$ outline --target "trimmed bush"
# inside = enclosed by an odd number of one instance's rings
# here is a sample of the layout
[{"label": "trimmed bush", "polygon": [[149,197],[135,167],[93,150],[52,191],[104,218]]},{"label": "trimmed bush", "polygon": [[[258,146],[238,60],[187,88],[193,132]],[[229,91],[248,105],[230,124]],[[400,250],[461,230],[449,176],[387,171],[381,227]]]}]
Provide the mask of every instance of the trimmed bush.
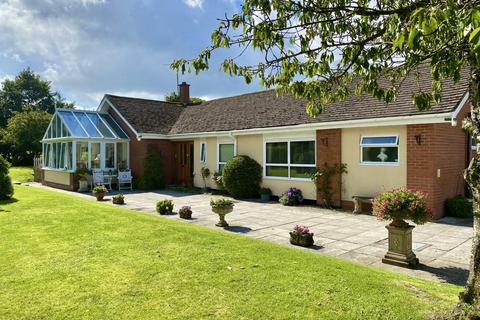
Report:
[{"label": "trimmed bush", "polygon": [[225,188],[234,198],[250,198],[257,197],[258,195],[262,178],[262,166],[248,156],[241,155],[231,158],[226,164],[222,173],[222,181]]},{"label": "trimmed bush", "polygon": [[174,205],[172,200],[161,200],[157,202],[156,207],[157,212],[161,215],[169,215],[173,214],[173,209]]},{"label": "trimmed bush", "polygon": [[14,191],[11,179],[8,174],[9,174],[10,163],[8,163],[0,154],[0,200],[9,199],[13,196],[14,192]]},{"label": "trimmed bush", "polygon": [[446,200],[446,204],[447,214],[449,216],[461,218],[468,218],[473,216],[473,205],[471,201],[467,198],[464,196],[459,195],[453,198],[449,199]]},{"label": "trimmed bush", "polygon": [[165,187],[164,174],[164,170],[160,155],[157,151],[149,150],[143,162],[143,167],[144,169],[140,184],[141,189],[151,190],[156,189],[161,189]]}]

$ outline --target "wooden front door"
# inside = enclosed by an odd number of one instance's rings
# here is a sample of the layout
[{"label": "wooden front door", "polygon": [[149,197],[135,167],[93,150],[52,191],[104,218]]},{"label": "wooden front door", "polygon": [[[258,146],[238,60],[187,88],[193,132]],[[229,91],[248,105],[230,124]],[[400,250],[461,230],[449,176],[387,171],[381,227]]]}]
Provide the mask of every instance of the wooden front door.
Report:
[{"label": "wooden front door", "polygon": [[182,186],[189,187],[193,186],[193,166],[194,160],[193,153],[194,145],[192,141],[188,141],[184,142],[176,142],[174,150],[175,174],[175,184]]}]

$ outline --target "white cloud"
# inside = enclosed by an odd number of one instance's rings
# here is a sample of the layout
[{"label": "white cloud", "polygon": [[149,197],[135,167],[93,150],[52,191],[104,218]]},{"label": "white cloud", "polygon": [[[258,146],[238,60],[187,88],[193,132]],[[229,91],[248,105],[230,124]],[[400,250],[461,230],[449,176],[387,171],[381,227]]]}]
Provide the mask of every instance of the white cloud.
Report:
[{"label": "white cloud", "polygon": [[183,0],[184,3],[190,7],[194,8],[198,8],[202,9],[203,5],[203,0]]},{"label": "white cloud", "polygon": [[165,94],[139,90],[140,91],[134,90],[130,91],[120,91],[104,92],[100,92],[88,93],[87,96],[92,99],[96,101],[100,102],[103,97],[106,93],[119,96],[130,97],[147,99],[164,101],[165,95]]}]

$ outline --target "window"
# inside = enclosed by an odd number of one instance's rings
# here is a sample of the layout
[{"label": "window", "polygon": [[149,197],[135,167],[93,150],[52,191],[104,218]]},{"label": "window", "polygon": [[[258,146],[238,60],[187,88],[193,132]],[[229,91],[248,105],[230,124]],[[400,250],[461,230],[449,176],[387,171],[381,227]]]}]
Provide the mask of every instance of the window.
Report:
[{"label": "window", "polygon": [[471,139],[471,149],[473,150],[477,150],[477,144],[475,139],[476,138],[472,136]]},{"label": "window", "polygon": [[76,167],[79,168],[88,168],[88,158],[89,154],[88,147],[88,143],[86,142],[77,142],[76,145]]},{"label": "window", "polygon": [[315,141],[311,140],[306,141],[295,141],[273,142],[265,142],[265,176],[270,177],[300,179],[310,179],[311,175],[316,172]]},{"label": "window", "polygon": [[105,168],[107,168],[111,169],[115,168],[115,144],[113,143],[105,143]]},{"label": "window", "polygon": [[361,147],[361,162],[365,164],[398,164],[399,162],[398,140],[398,136],[372,136],[368,137],[362,137],[360,145]]},{"label": "window", "polygon": [[54,143],[47,143],[43,145],[44,167],[54,169],[68,170],[72,170],[72,142],[58,142]]},{"label": "window", "polygon": [[101,168],[101,144],[99,143],[91,143],[91,166],[90,166],[92,169]]},{"label": "window", "polygon": [[227,161],[234,157],[234,144],[232,143],[228,143],[224,144],[219,144],[218,147],[218,171],[221,173]]},{"label": "window", "polygon": [[202,163],[206,163],[206,144],[205,142],[201,142],[200,145],[200,162]]}]

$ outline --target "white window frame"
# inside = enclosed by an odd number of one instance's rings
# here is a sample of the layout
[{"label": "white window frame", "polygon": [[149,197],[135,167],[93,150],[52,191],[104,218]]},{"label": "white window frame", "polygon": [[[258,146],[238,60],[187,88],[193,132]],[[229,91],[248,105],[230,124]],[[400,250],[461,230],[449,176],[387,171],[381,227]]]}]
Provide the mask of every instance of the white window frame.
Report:
[{"label": "white window frame", "polygon": [[[377,166],[400,166],[400,155],[399,134],[382,134],[380,135],[361,135],[359,144],[360,148],[360,165]],[[363,147],[396,147],[397,149],[398,158],[396,162],[386,162],[364,161],[363,158]],[[381,137],[396,137],[395,143],[373,144],[367,144],[369,143],[364,144],[362,143],[364,138],[378,138]]]},{"label": "white window frame", "polygon": [[200,157],[199,157],[201,165],[206,163],[206,143],[205,141],[201,141],[200,144]]},{"label": "white window frame", "polygon": [[227,145],[229,144],[233,145],[234,149],[234,157],[237,155],[236,140],[230,140],[232,141],[226,140],[222,140],[224,141],[218,141],[217,144],[217,167],[216,165],[217,172],[220,172],[220,165],[224,165],[227,163],[225,162],[220,162],[220,145]]},{"label": "white window frame", "polygon": [[[317,150],[316,139],[310,138],[296,138],[294,139],[272,139],[264,140],[263,147],[263,177],[266,179],[278,180],[301,181],[311,181],[311,178],[303,178],[291,177],[291,167],[309,167],[316,168],[317,160]],[[291,142],[314,142],[314,155],[315,159],[314,164],[291,164],[291,160],[290,147]],[[267,163],[267,155],[266,157],[267,150],[266,145],[269,143],[287,143],[287,164],[271,164]],[[267,176],[267,166],[287,167],[288,173],[288,177]]]}]

